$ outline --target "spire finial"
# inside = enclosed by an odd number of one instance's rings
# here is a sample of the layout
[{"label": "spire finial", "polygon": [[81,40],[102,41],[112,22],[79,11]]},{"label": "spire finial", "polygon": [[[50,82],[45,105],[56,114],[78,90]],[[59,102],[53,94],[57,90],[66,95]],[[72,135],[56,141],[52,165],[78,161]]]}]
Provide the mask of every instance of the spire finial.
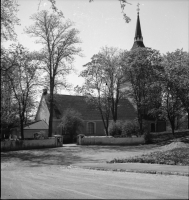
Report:
[{"label": "spire finial", "polygon": [[137,7],[137,14],[138,12],[136,27],[135,33],[134,42],[132,49],[139,47],[145,47],[143,43],[142,30],[141,32],[140,20],[139,13],[140,7],[139,9],[140,4],[138,2]]},{"label": "spire finial", "polygon": [[139,14],[140,9],[139,8],[139,4],[140,6],[139,2],[137,5],[138,9],[137,7],[137,13]]}]

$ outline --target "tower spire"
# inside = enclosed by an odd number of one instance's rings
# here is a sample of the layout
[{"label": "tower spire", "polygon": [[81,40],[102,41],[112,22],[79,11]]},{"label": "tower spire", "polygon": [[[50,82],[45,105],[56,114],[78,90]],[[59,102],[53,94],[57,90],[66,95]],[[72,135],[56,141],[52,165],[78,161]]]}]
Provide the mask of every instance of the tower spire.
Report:
[{"label": "tower spire", "polygon": [[137,10],[138,16],[139,14],[140,9],[139,6],[140,4],[138,2],[137,7],[138,7]]},{"label": "tower spire", "polygon": [[138,7],[137,10],[137,21],[135,33],[134,42],[132,49],[134,49],[138,47],[145,47],[143,43],[143,40],[141,28],[139,14],[139,10],[140,12],[139,5],[140,5],[138,2],[137,7]]}]

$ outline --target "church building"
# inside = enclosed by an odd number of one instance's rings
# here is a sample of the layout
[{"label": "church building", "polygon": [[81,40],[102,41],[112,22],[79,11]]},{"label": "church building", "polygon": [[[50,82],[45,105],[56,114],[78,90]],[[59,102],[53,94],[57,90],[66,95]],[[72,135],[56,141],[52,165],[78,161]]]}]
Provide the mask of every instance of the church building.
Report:
[{"label": "church building", "polygon": [[[89,136],[105,136],[105,132],[101,116],[99,110],[96,109],[87,104],[84,96],[65,95],[59,94],[54,94],[53,123],[53,135],[59,134],[62,135],[63,133],[64,141],[65,142],[74,142],[72,141],[68,141],[70,140],[69,135],[66,135],[63,130],[59,125],[61,123],[61,119],[64,113],[67,109],[72,109],[82,114],[82,118],[84,121],[84,127],[82,127],[78,133],[79,134],[83,134]],[[136,110],[129,100],[125,99],[121,99],[119,103],[117,117],[118,115],[118,120],[129,121],[133,121],[136,117]],[[50,95],[48,94],[46,89],[44,89],[43,92],[39,106],[37,111],[35,119],[36,121],[41,120],[45,121],[48,125],[49,121],[50,111]],[[110,121],[113,121],[112,116],[110,116]]]},{"label": "church building", "polygon": [[[60,122],[63,115],[66,109],[71,108],[81,113],[82,116],[85,123],[85,126],[81,129],[80,133],[93,136],[97,135],[101,136],[105,135],[105,132],[100,114],[98,110],[92,108],[86,104],[84,96],[76,96],[70,95],[54,94],[54,103],[53,126],[53,135],[58,134],[64,134],[62,128],[59,127]],[[136,119],[137,115],[136,108],[130,99],[121,99],[118,108],[118,120],[131,121]],[[36,120],[44,120],[47,124],[49,123],[50,109],[50,105],[49,101],[50,95],[48,94],[46,89],[44,89],[38,109],[36,115]],[[139,12],[138,12],[134,42],[134,43],[131,49],[132,50],[136,48],[141,47],[145,48],[143,41],[139,15]],[[149,126],[150,131],[154,132],[155,131],[159,132],[166,130],[166,125],[164,121],[157,120],[153,119],[147,119]],[[69,140],[68,135],[64,135],[64,142],[67,138]],[[124,90],[124,84],[121,90]],[[139,7],[138,10],[139,11]]]}]

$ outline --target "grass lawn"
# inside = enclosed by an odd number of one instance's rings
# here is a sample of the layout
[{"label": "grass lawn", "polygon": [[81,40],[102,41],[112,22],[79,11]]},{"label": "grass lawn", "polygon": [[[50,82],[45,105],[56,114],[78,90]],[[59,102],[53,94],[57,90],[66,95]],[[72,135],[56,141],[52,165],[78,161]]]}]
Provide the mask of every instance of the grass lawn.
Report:
[{"label": "grass lawn", "polygon": [[138,156],[125,159],[115,159],[108,162],[109,163],[129,163],[127,162],[134,163],[146,163],[157,164],[176,165],[189,165],[189,132],[181,134],[177,132],[174,138],[171,133],[156,133],[151,135],[152,137],[152,143],[163,145],[156,151],[151,153],[142,155],[143,156]]},{"label": "grass lawn", "polygon": [[189,165],[189,148],[185,147],[186,148],[176,148],[171,150],[163,151],[159,151],[144,155],[136,157],[125,159],[115,159],[109,162],[110,163],[129,163],[127,162],[136,163],[149,163],[153,164],[154,163],[158,164],[175,165]]}]

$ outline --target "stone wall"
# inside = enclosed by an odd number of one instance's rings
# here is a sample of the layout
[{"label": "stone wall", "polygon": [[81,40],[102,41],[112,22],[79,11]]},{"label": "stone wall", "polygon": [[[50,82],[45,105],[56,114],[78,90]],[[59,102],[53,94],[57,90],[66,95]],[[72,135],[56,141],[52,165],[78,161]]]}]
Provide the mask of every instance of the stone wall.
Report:
[{"label": "stone wall", "polygon": [[86,136],[82,138],[79,138],[78,136],[78,144],[83,145],[131,145],[144,144],[145,142],[144,138],[143,136],[139,137],[123,138],[115,138],[111,136]]},{"label": "stone wall", "polygon": [[57,147],[61,147],[63,144],[63,140],[62,136],[56,136],[47,139],[35,140],[19,140],[13,141],[15,140],[9,140],[1,141],[1,151],[11,151],[16,150],[33,149],[44,148]]}]

